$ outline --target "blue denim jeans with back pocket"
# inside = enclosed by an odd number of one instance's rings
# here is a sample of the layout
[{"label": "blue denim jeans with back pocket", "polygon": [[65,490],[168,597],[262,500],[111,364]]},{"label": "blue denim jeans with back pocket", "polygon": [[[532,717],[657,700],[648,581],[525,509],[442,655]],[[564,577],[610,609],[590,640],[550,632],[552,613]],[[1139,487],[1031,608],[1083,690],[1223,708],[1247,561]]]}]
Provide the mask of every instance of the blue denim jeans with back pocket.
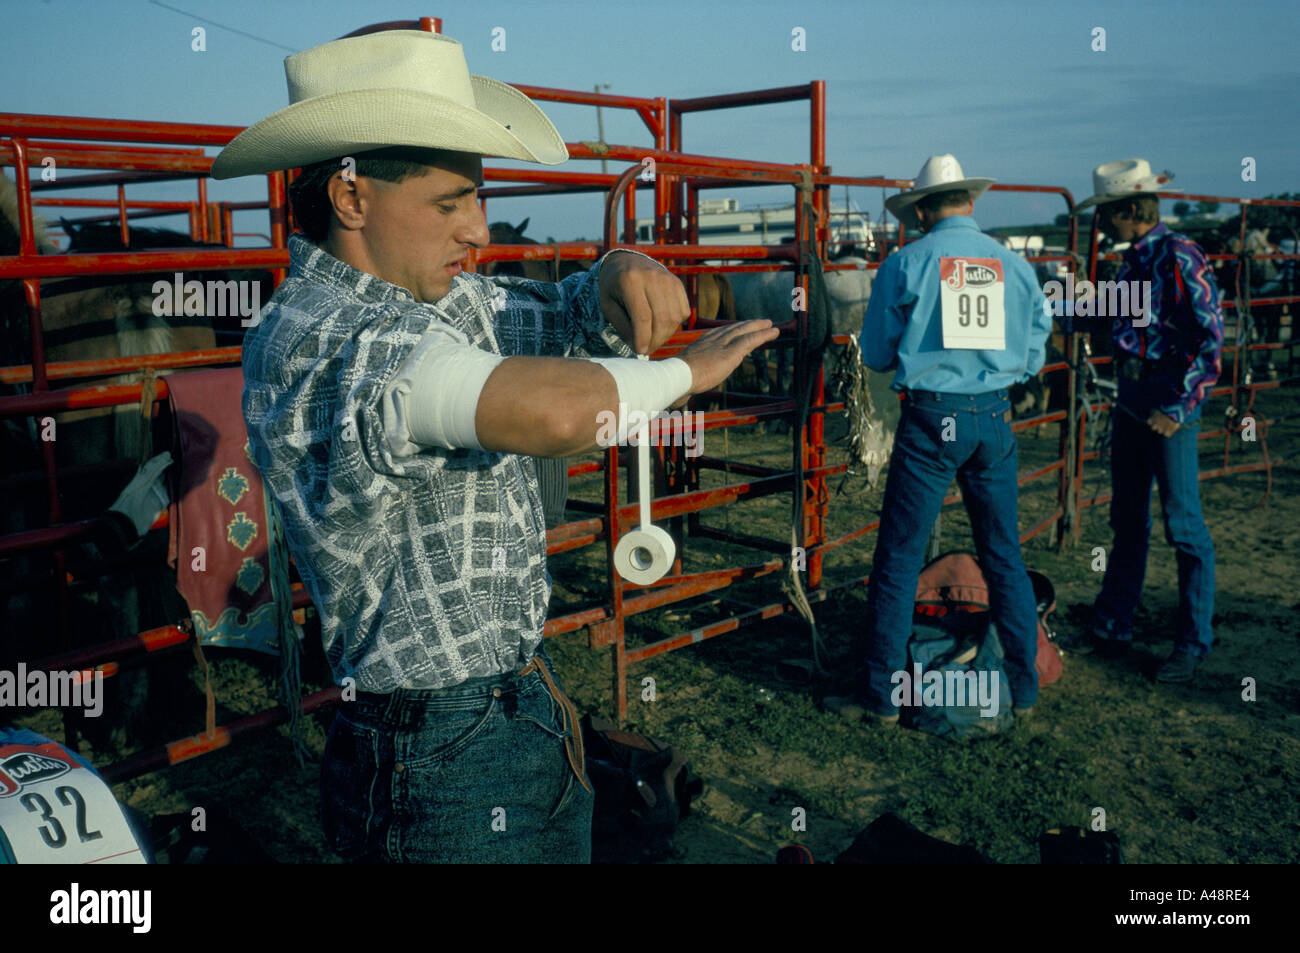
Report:
[{"label": "blue denim jeans with back pocket", "polygon": [[1018,527],[1017,442],[1006,417],[1011,407],[1007,390],[978,395],[962,395],[912,391],[905,401],[890,462],[875,551],[868,586],[866,635],[859,653],[858,696],[869,709],[880,715],[899,714],[891,699],[894,672],[906,670],[918,579],[932,527],[954,476],[971,520],[977,555],[988,586],[991,616],[1001,636],[1014,707],[1032,707],[1039,691],[1036,671],[1037,617],[1032,585],[1022,558]]},{"label": "blue denim jeans with back pocket", "polygon": [[405,863],[589,863],[593,797],[566,757],[566,741],[579,727],[565,718],[564,708],[539,672],[519,677],[507,675],[472,680],[448,689],[429,691],[401,690],[386,696],[361,695],[356,702],[341,705],[329,734],[321,774],[323,828],[330,847],[349,861]]},{"label": "blue denim jeans with back pocket", "polygon": [[1094,633],[1102,638],[1130,642],[1134,616],[1143,588],[1152,526],[1151,495],[1153,482],[1159,485],[1165,540],[1175,548],[1179,595],[1174,635],[1176,645],[1204,658],[1213,642],[1212,622],[1215,588],[1215,552],[1202,512],[1199,496],[1198,442],[1201,407],[1196,407],[1171,437],[1162,437],[1144,422],[1170,387],[1170,382],[1159,377],[1137,382],[1121,380],[1117,399],[1139,419],[1118,409],[1112,411],[1111,493],[1110,524],[1114,534],[1101,592],[1094,605]]}]

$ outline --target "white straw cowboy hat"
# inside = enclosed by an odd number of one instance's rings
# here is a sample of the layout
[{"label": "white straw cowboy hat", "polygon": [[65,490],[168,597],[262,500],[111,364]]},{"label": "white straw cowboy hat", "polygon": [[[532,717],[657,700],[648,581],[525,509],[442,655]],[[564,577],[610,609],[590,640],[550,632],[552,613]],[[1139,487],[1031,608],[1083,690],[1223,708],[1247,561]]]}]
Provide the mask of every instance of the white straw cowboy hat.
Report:
[{"label": "white straw cowboy hat", "polygon": [[997,180],[978,177],[966,178],[958,162],[952,154],[943,154],[928,158],[914,181],[912,190],[888,197],[885,204],[888,210],[909,229],[919,229],[920,223],[914,208],[915,203],[927,195],[937,192],[963,189],[971,191],[972,199],[977,199]]},{"label": "white straw cowboy hat", "polygon": [[568,160],[564,140],[540,108],[515,88],[493,79],[469,74],[461,45],[445,35],[413,30],[393,30],[328,42],[285,58],[290,105],[244,130],[226,146],[213,162],[211,176],[218,179],[276,171],[390,146],[410,146],[468,152],[555,165]]},{"label": "white straw cowboy hat", "polygon": [[1163,191],[1178,192],[1182,190],[1168,185],[1174,177],[1173,172],[1165,171],[1157,175],[1152,172],[1148,161],[1144,159],[1125,159],[1101,164],[1093,172],[1094,195],[1073,208],[1070,214],[1075,216],[1081,211],[1090,207],[1144,193]]}]

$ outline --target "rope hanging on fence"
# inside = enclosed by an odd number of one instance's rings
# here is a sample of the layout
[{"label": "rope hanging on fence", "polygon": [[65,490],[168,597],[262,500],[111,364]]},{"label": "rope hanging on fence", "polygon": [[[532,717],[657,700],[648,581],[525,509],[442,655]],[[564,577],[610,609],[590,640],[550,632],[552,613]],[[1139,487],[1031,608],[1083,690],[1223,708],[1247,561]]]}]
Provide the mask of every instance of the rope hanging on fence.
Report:
[{"label": "rope hanging on fence", "polygon": [[[790,599],[793,606],[800,616],[809,625],[814,673],[825,674],[826,670],[820,661],[824,647],[813,612],[792,557],[788,565],[788,572],[781,585],[782,590]],[[791,542],[792,554],[797,544],[798,538],[796,528],[791,526]]]},{"label": "rope hanging on fence", "polygon": [[825,672],[820,660],[824,646],[794,558],[802,543],[804,488],[803,448],[813,386],[830,338],[829,309],[823,274],[815,240],[817,216],[811,200],[812,190],[811,173],[804,172],[804,180],[799,186],[803,208],[803,227],[799,237],[801,270],[808,278],[807,335],[797,338],[796,352],[802,384],[796,395],[794,428],[795,444],[791,523],[791,555],[787,562],[787,573],[781,588],[790,598],[795,609],[809,626],[814,669],[819,675]]},{"label": "rope hanging on fence", "polygon": [[[1252,386],[1254,377],[1250,346],[1255,337],[1256,331],[1251,304],[1251,283],[1250,278],[1252,254],[1243,244],[1235,276],[1235,287],[1238,317],[1234,357],[1234,381],[1229,405],[1225,412],[1225,428],[1232,433],[1242,432],[1244,416],[1251,415],[1256,419],[1259,440],[1265,464],[1266,486],[1264,495],[1252,510],[1262,507],[1271,496],[1272,469],[1267,446],[1267,422],[1255,414],[1256,392]],[[1245,408],[1239,406],[1244,391],[1248,396]],[[1244,375],[1239,372],[1244,364]]]},{"label": "rope hanging on fence", "polygon": [[[1083,341],[1083,352],[1080,356],[1080,364],[1073,366],[1073,370],[1080,379],[1080,385],[1076,392],[1076,399],[1082,403],[1086,418],[1095,424],[1095,428],[1089,431],[1090,438],[1094,440],[1100,459],[1105,459],[1110,453],[1113,434],[1112,429],[1112,415],[1108,413],[1094,412],[1092,408],[1093,396],[1091,392],[1095,391],[1096,400],[1100,403],[1110,401],[1120,407],[1116,394],[1108,397],[1101,385],[1100,379],[1090,360],[1091,352],[1089,345]],[[1075,441],[1076,453],[1082,455],[1085,449]],[[1091,494],[1092,498],[1097,495],[1097,487],[1094,481]],[[1077,408],[1074,412],[1077,417]]]},{"label": "rope hanging on fence", "polygon": [[215,708],[215,696],[208,663],[203,653],[200,641],[196,637],[191,643],[193,655],[203,675],[205,699],[205,726],[203,734],[205,738],[213,738],[216,733]]},{"label": "rope hanging on fence", "polygon": [[139,448],[137,466],[142,467],[154,456],[153,447],[153,407],[157,399],[157,370],[151,367],[144,370],[141,382]]},{"label": "rope hanging on fence", "polygon": [[[1254,393],[1250,386],[1253,382],[1253,370],[1251,364],[1249,346],[1254,337],[1254,326],[1250,295],[1250,270],[1251,254],[1243,244],[1234,277],[1234,290],[1236,297],[1237,321],[1233,367],[1233,387],[1229,405],[1225,410],[1225,428],[1235,430],[1240,428],[1239,419],[1242,413],[1238,406],[1242,390],[1248,390],[1250,397],[1245,412],[1249,413],[1253,409]],[[1244,354],[1245,367],[1244,388],[1241,372]]]}]

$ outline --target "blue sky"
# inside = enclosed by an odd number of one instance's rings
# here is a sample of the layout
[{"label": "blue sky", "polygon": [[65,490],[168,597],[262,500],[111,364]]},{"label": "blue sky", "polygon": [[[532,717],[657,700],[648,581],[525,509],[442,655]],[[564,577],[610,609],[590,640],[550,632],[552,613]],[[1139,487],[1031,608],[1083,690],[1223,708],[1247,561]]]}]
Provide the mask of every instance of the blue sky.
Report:
[{"label": "blue sky", "polygon": [[[455,3],[208,0],[0,0],[5,29],[0,37],[0,110],[18,112],[247,125],[287,104],[282,62],[287,53],[336,38],[367,23],[441,15],[445,33],[463,42],[471,70],[510,82],[579,89],[609,82],[611,93],[684,97],[827,80],[828,160],[838,174],[912,177],[930,153],[954,152],[968,175],[987,175],[1005,182],[1065,185],[1080,199],[1091,194],[1090,169],[1106,160],[1138,156],[1177,173],[1175,183],[1188,191],[1250,197],[1300,189],[1299,68],[1300,17],[1293,2],[1223,3],[1002,2],[977,3],[751,2],[592,3],[575,0]],[[686,117],[687,150],[775,161],[808,161],[806,106],[787,104]],[[496,200],[489,204],[489,220],[531,218],[530,236],[598,236],[600,203],[593,197]],[[1050,219],[1065,209],[1058,198],[989,195],[975,210],[985,227]],[[567,141],[597,138],[594,109],[543,104]],[[628,112],[605,111],[606,140],[649,146],[644,126]],[[212,184],[215,199],[243,199],[262,194],[259,179]],[[883,205],[880,190],[854,190],[853,201],[878,216]],[[189,197],[190,188],[157,186],[137,197]],[[741,201],[780,201],[791,193],[744,190]],[[206,28],[207,52],[191,51],[191,29]],[[1256,159],[1257,181],[1240,181],[1244,156]],[[491,51],[493,27],[506,28],[506,52]],[[807,52],[791,50],[791,29],[805,29]],[[1096,26],[1106,30],[1106,52],[1091,50]],[[568,168],[599,168],[573,161]]]}]

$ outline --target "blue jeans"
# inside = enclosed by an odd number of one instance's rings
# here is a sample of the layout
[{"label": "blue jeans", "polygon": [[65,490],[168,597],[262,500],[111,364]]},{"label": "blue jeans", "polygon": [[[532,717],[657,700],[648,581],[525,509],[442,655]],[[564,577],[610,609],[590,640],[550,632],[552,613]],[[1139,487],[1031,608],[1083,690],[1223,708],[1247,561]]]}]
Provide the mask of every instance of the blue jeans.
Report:
[{"label": "blue jeans", "polygon": [[1121,380],[1118,400],[1141,417],[1140,421],[1117,409],[1112,411],[1112,492],[1110,525],[1115,534],[1101,592],[1094,606],[1095,633],[1100,637],[1124,641],[1131,640],[1133,619],[1144,581],[1152,522],[1150,505],[1153,480],[1159,486],[1166,541],[1176,549],[1179,591],[1179,602],[1175,625],[1175,645],[1203,657],[1208,653],[1213,640],[1212,625],[1215,584],[1214,546],[1202,514],[1199,497],[1198,436],[1201,409],[1199,405],[1171,437],[1161,437],[1144,422],[1168,384],[1158,379],[1136,382]]},{"label": "blue jeans", "polygon": [[911,635],[917,584],[931,530],[952,479],[956,476],[971,521],[978,558],[989,588],[990,610],[1005,649],[1005,666],[1015,707],[1033,706],[1039,689],[1035,665],[1037,645],[1036,603],[1021,553],[1018,528],[1017,441],[1006,418],[1010,405],[1006,389],[982,395],[961,395],[912,392],[905,401],[889,466],[883,507],[868,587],[866,643],[859,656],[859,698],[876,714],[893,715],[899,713],[891,699],[894,672],[907,670],[907,645]]},{"label": "blue jeans", "polygon": [[521,676],[507,675],[470,680],[452,688],[433,691],[400,690],[388,696],[359,695],[357,702],[341,704],[328,738],[321,774],[323,828],[330,847],[349,861],[403,863],[590,863],[592,802],[578,745],[576,761],[584,770],[580,780],[573,767],[573,733],[582,731],[569,716],[568,702],[553,681],[537,671]]}]

